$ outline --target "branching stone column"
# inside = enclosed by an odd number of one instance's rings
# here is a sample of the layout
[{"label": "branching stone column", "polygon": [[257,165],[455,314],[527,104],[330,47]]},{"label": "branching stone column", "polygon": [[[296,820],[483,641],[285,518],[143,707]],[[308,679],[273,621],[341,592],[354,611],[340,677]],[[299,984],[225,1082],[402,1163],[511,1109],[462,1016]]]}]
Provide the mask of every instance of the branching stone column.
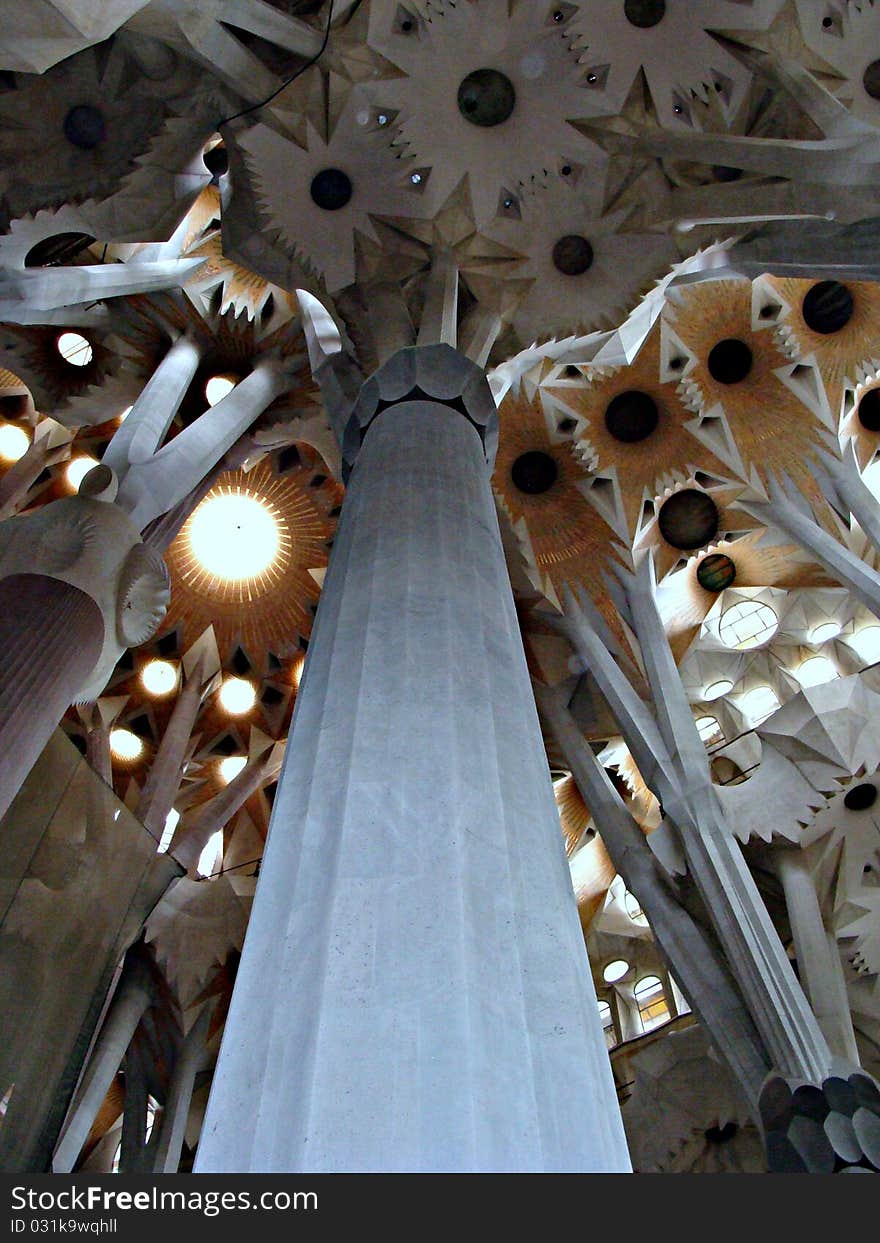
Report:
[{"label": "branching stone column", "polygon": [[536,686],[540,711],[548,724],[599,831],[612,862],[640,904],[663,955],[677,973],[691,1005],[703,1022],[715,1047],[731,1071],[753,1111],[757,1110],[762,1084],[772,1064],[731,974],[706,933],[674,896],[640,826],[632,818],[556,691]]},{"label": "branching stone column", "polygon": [[153,1157],[152,1168],[155,1173],[176,1173],[179,1165],[196,1076],[207,1056],[206,1042],[214,1006],[210,1002],[204,1005],[198,1017],[183,1042],[174,1065],[162,1116],[160,1133]]},{"label": "branching stone column", "polygon": [[231,782],[205,803],[197,808],[191,818],[187,817],[172,840],[170,850],[173,856],[181,865],[189,870],[193,868],[211,837],[232,819],[251,795],[276,776],[280,768],[284,749],[283,745],[266,738],[267,748],[251,755],[246,766]]},{"label": "branching stone column", "polygon": [[257,892],[197,1157],[197,1171],[621,1171],[629,1164],[489,484],[495,406],[482,372],[449,346],[405,349],[365,385],[346,434],[346,458],[354,464],[298,699]]},{"label": "branching stone column", "polygon": [[213,629],[209,627],[182,658],[186,678],[183,688],[176,701],[134,813],[149,832],[160,836],[178,790],[192,730],[204,698],[219,681],[221,664]]}]

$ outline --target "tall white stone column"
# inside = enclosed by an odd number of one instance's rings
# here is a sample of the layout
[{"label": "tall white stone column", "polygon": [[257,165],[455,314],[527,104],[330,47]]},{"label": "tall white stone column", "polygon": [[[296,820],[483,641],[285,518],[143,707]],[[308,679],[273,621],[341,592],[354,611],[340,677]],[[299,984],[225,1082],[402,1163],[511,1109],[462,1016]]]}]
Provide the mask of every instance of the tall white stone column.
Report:
[{"label": "tall white stone column", "polygon": [[197,1157],[197,1171],[622,1171],[630,1165],[571,884],[489,483],[487,410],[495,411],[482,372],[447,346],[405,350],[367,384],[346,438],[364,441],[357,454],[297,702],[259,883]]}]

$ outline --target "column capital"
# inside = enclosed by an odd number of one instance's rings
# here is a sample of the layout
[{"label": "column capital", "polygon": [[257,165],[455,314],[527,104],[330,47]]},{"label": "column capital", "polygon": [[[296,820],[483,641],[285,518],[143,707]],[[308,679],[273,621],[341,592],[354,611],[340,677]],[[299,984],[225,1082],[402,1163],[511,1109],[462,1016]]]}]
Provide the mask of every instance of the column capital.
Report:
[{"label": "column capital", "polygon": [[498,412],[485,372],[470,359],[446,343],[402,348],[363,383],[346,424],[342,446],[344,468],[350,472],[370,426],[385,409],[408,400],[432,401],[456,410],[473,425],[481,439],[487,464],[492,468],[498,443]]}]

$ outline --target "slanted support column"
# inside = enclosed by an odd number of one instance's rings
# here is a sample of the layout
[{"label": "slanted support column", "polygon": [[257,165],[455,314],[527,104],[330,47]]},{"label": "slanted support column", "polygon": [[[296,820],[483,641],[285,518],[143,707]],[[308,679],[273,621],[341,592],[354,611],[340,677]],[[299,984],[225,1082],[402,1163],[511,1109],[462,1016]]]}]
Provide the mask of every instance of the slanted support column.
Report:
[{"label": "slanted support column", "polygon": [[119,1171],[124,1174],[139,1173],[144,1170],[146,1138],[147,1100],[148,1096],[145,1069],[142,1052],[133,1044],[128,1047],[124,1060],[125,1093]]},{"label": "slanted support column", "polygon": [[350,424],[353,469],[302,680],[260,878],[197,1157],[197,1171],[622,1171],[629,1162],[496,519],[486,451],[496,413],[482,372],[447,345],[406,350],[369,381]]},{"label": "slanted support column", "polygon": [[82,1149],[94,1120],[126,1052],[141,1018],[150,1004],[152,995],[149,971],[141,957],[141,951],[136,947],[127,954],[124,969],[70,1112],[68,1121],[53,1159],[53,1172],[66,1173],[71,1171]]},{"label": "slanted support column", "polygon": [[[768,487],[770,501],[739,501],[738,506],[767,526],[780,529],[805,550],[835,579],[855,595],[871,612],[880,618],[880,574],[821,527],[796,493],[793,485],[789,479],[784,486],[772,481]],[[872,539],[877,523],[869,523],[868,536]]]},{"label": "slanted support column", "polygon": [[210,626],[182,659],[186,680],[175,704],[135,810],[136,816],[151,833],[160,837],[178,790],[192,730],[204,697],[219,679],[221,664],[213,631]]},{"label": "slanted support column", "polygon": [[669,821],[676,829],[692,877],[727,958],[728,966],[774,1066],[785,1074],[813,1080],[827,1072],[831,1053],[793,972],[714,791],[705,750],[697,732],[653,597],[653,567],[647,559],[618,595],[618,606],[637,636],[657,718],[635,692],[600,635],[592,604],[566,591],[566,616],[561,623],[586,667],[590,669],[612,711],[641,774],[662,803]]},{"label": "slanted support column", "polygon": [[267,753],[251,757],[245,768],[226,786],[197,810],[180,828],[171,843],[170,850],[176,860],[189,871],[194,867],[212,835],[230,821],[251,795],[276,776],[281,764],[282,744],[273,744]]},{"label": "slanted support column", "polygon": [[814,883],[802,851],[798,849],[780,849],[773,853],[773,862],[783,888],[795,947],[800,979],[810,1001],[818,1022],[833,1054],[857,1065],[860,1059],[855,1039],[839,955],[829,944]]},{"label": "slanted support column", "polygon": [[32,442],[23,456],[7,470],[0,481],[0,520],[8,518],[17,512],[25,502],[28,491],[45,468],[67,458],[70,452],[69,445],[73,438],[72,432],[51,418],[45,418],[37,425]]},{"label": "slanted support column", "polygon": [[[697,1012],[720,1056],[725,1060],[751,1108],[756,1111],[763,1081],[772,1066],[758,1032],[729,971],[705,931],[678,902],[650,848],[644,832],[629,813],[577,726],[576,722],[555,691],[536,686],[539,708],[591,813],[611,861],[641,905],[662,954],[678,974],[693,1009]],[[678,1013],[680,994],[676,988],[672,999]]]}]

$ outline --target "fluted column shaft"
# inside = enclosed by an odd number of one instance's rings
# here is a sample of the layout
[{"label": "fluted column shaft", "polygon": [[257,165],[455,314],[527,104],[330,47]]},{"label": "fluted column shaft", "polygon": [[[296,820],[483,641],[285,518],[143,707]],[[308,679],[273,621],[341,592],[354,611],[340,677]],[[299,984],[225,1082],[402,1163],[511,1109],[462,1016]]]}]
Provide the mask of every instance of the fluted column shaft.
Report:
[{"label": "fluted column shaft", "polygon": [[0,814],[2,818],[50,736],[97,661],[103,644],[104,623],[100,609],[88,595],[70,584],[38,574],[16,574],[0,580],[0,768]]},{"label": "fluted column shaft", "polygon": [[842,989],[842,969],[838,955],[830,946],[813,880],[801,851],[797,849],[779,849],[773,856],[776,870],[783,887],[795,948],[800,980],[808,996],[820,1027],[833,1053],[858,1065],[860,1060],[844,985]]},{"label": "fluted column shaft", "polygon": [[197,1171],[572,1171],[630,1168],[504,558],[483,444],[466,417],[439,401],[404,400],[376,413],[357,456],[316,621],[273,812],[269,838],[199,1149]]}]

